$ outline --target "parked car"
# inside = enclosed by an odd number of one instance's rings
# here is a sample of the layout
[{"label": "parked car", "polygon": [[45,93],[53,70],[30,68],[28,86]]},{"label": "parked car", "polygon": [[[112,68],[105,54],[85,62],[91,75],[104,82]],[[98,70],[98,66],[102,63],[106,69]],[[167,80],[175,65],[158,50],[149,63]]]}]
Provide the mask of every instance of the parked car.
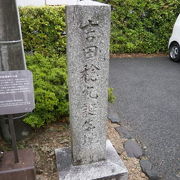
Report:
[{"label": "parked car", "polygon": [[173,31],[169,41],[168,48],[169,46],[169,55],[170,59],[176,62],[180,62],[180,13],[174,25]]}]

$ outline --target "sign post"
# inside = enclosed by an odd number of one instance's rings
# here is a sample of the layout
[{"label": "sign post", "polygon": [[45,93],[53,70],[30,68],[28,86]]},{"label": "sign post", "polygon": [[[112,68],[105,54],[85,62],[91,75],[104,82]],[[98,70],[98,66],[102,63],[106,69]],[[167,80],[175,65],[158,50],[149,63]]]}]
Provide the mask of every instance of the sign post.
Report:
[{"label": "sign post", "polygon": [[[20,18],[18,10],[16,3],[16,0],[0,0],[0,71],[24,70],[26,69],[26,64],[24,52],[23,42],[20,23]],[[2,115],[2,119],[0,121],[0,130],[4,139],[7,141],[11,138],[10,135],[9,128],[4,117]],[[22,129],[19,130],[21,134],[25,128],[25,127],[22,122]],[[16,126],[15,129],[16,131]]]},{"label": "sign post", "polygon": [[[15,179],[23,179],[30,175],[31,179],[35,179],[35,169],[33,165],[33,153],[29,150],[19,152],[17,147],[16,140],[16,136],[14,126],[14,120],[20,117],[13,118],[13,114],[26,113],[31,112],[35,108],[34,93],[32,73],[27,70],[18,70],[16,71],[1,71],[0,74],[0,115],[8,115],[8,119],[11,137],[13,151],[14,157],[12,159],[12,153],[5,153],[0,164],[0,179],[8,179],[8,177],[12,177]],[[13,160],[14,158],[14,162],[10,162]]]},{"label": "sign post", "polygon": [[19,162],[18,151],[16,141],[16,137],[15,132],[13,119],[12,115],[8,115],[9,119],[8,118],[9,123],[11,138],[12,142],[12,146],[14,153],[15,163],[18,163]]},{"label": "sign post", "polygon": [[5,115],[23,113],[30,112],[34,109],[35,105],[34,100],[34,92],[33,85],[32,74],[30,71],[26,70],[20,70],[18,71],[1,71],[0,74],[0,115]]}]

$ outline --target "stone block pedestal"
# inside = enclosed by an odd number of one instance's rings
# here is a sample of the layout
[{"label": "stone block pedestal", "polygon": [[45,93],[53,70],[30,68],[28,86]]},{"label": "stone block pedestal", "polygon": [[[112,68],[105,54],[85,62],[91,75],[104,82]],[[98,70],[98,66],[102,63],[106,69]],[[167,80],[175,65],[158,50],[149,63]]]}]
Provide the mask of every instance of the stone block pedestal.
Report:
[{"label": "stone block pedestal", "polygon": [[107,140],[106,147],[106,152],[107,158],[105,161],[101,161],[94,163],[84,165],[74,166],[72,163],[72,153],[70,148],[66,148],[58,149],[55,150],[57,163],[57,167],[59,176],[59,180],[94,180],[96,179],[101,180],[99,179],[106,180],[127,180],[128,178],[127,170],[116,151],[109,140]]}]

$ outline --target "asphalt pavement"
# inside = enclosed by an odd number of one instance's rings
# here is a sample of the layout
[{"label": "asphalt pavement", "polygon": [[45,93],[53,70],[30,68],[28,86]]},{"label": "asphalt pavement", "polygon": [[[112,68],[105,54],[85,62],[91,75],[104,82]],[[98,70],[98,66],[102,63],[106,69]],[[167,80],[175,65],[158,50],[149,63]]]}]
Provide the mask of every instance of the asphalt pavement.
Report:
[{"label": "asphalt pavement", "polygon": [[128,127],[135,138],[141,142],[144,149],[145,154],[149,159],[154,167],[162,178],[164,180],[180,180],[180,63],[176,63],[169,60],[168,57],[163,57],[139,58],[135,58],[115,58],[110,60],[110,87],[114,88],[114,91],[117,98],[114,106],[119,116],[121,125]]}]

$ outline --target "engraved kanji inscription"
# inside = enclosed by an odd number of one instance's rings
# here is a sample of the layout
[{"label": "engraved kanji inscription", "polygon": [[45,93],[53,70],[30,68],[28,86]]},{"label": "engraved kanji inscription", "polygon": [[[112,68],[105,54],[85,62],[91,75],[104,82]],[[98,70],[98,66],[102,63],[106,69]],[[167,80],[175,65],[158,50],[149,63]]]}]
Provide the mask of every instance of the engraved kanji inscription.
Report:
[{"label": "engraved kanji inscription", "polygon": [[83,71],[81,71],[81,79],[84,81],[82,82],[88,83],[90,81],[97,81],[98,79],[98,75],[99,77],[98,72],[100,69],[99,67],[93,64],[92,65],[91,64],[89,68],[88,65],[85,65]]},{"label": "engraved kanji inscription", "polygon": [[85,117],[97,115],[97,104],[95,103],[90,103],[88,104],[84,104],[82,108],[82,112],[84,118]]},{"label": "engraved kanji inscription", "polygon": [[98,48],[95,46],[90,46],[83,49],[84,50],[84,54],[87,59],[96,57],[97,55]]}]

